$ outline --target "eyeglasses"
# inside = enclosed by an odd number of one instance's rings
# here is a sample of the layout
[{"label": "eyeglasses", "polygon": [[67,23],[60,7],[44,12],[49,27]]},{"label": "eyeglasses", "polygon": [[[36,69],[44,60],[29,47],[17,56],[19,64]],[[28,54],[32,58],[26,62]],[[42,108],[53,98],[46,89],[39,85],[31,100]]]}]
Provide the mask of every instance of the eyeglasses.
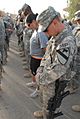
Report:
[{"label": "eyeglasses", "polygon": [[47,32],[48,30],[48,28],[47,28],[42,32]]}]

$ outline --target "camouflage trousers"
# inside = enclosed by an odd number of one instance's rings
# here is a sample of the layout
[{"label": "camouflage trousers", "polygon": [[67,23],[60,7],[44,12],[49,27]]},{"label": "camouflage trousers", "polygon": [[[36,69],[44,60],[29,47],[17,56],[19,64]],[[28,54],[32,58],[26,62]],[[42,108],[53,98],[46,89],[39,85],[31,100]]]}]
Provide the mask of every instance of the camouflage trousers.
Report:
[{"label": "camouflage trousers", "polygon": [[24,45],[23,40],[21,40],[18,46],[19,46],[19,51],[24,51]]},{"label": "camouflage trousers", "polygon": [[30,69],[30,45],[29,41],[25,41],[27,42],[24,42],[24,52],[26,59],[27,64],[27,68]]},{"label": "camouflage trousers", "polygon": [[73,70],[75,71],[75,75],[74,76],[70,81],[69,87],[70,85],[72,89],[78,89],[80,86],[80,53],[78,54],[77,55],[77,56],[74,62],[74,65]]},{"label": "camouflage trousers", "polygon": [[28,69],[30,69],[30,55],[27,49],[24,49],[24,53],[26,58],[27,66]]},{"label": "camouflage trousers", "polygon": [[43,119],[47,119],[47,115],[48,111],[47,108],[48,104],[48,100],[49,100],[51,96],[52,98],[55,94],[55,82],[47,85],[40,85],[40,93],[41,99],[40,97],[42,104],[42,109],[44,116],[43,114]]},{"label": "camouflage trousers", "polygon": [[75,75],[70,81],[68,85],[68,87],[73,89],[74,90],[79,88],[80,86],[80,73],[76,73]]}]

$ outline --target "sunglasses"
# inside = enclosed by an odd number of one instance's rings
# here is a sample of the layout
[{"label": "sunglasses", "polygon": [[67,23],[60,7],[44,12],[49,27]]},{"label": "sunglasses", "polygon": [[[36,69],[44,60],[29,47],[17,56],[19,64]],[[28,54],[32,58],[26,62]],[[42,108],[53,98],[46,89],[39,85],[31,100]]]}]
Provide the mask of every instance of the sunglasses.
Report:
[{"label": "sunglasses", "polygon": [[28,24],[27,22],[27,26],[30,27],[30,25],[32,22],[31,20]]},{"label": "sunglasses", "polygon": [[42,32],[48,32],[48,28],[47,28]]},{"label": "sunglasses", "polygon": [[32,23],[28,23],[27,26],[30,27],[30,24]]}]

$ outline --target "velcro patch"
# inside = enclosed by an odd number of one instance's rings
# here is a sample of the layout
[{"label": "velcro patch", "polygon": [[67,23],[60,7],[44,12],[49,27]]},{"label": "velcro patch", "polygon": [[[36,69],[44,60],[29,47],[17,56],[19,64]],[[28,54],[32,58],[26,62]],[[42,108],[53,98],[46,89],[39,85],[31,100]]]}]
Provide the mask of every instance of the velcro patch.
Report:
[{"label": "velcro patch", "polygon": [[57,57],[59,62],[64,65],[65,64],[66,64],[69,58],[70,54],[70,49],[68,48],[65,48],[57,50]]}]

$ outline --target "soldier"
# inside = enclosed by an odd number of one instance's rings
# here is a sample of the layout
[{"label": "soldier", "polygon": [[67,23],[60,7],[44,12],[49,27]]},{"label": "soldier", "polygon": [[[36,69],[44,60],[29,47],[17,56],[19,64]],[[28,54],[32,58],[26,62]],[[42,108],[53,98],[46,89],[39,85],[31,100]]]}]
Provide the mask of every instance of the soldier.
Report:
[{"label": "soldier", "polygon": [[5,42],[6,40],[7,50],[9,50],[9,47],[10,37],[13,32],[13,30],[14,24],[12,19],[10,15],[11,14],[7,14],[7,15],[3,17],[3,19],[5,27],[6,37]]},{"label": "soldier", "polygon": [[[18,39],[18,43],[21,53],[21,55],[20,56],[24,58],[22,60],[24,61],[21,63],[24,63],[22,64],[27,66],[22,66],[24,67],[22,68],[28,71],[30,70],[29,65],[30,56],[29,53],[29,40],[32,34],[32,30],[26,27],[25,24],[25,20],[27,15],[31,13],[32,13],[31,7],[27,4],[25,3],[19,11],[18,25],[16,26],[18,26],[17,29],[18,27],[17,33]],[[31,77],[31,73],[29,72],[27,73],[26,74],[25,72],[24,77],[27,78]]]},{"label": "soldier", "polygon": [[[80,10],[75,13],[75,18],[77,25],[74,29],[73,31],[73,35],[74,34],[76,38],[76,42],[78,49],[76,61],[77,60],[76,62],[77,64],[76,63],[75,68],[77,73],[76,74],[76,79],[77,81],[79,86],[78,87],[80,86]],[[72,106],[72,110],[75,111],[80,112],[80,104],[78,105],[74,105]]]},{"label": "soldier", "polygon": [[[27,27],[26,26],[23,32],[23,39],[24,45],[24,49],[26,60],[26,65],[27,63],[26,67],[23,68],[25,68],[29,70],[30,70],[29,64],[30,62],[30,49],[29,51],[30,47],[30,41],[29,41],[32,35],[33,31]],[[33,13],[31,7],[29,5],[25,4],[24,4],[22,8],[23,13],[25,17],[25,21],[26,21],[26,18],[28,14]],[[32,76],[28,73],[29,74],[24,74],[24,77],[28,77]],[[27,23],[25,23],[25,24],[26,24]]]},{"label": "soldier", "polygon": [[1,84],[2,72],[2,68],[4,57],[4,51],[5,37],[5,30],[4,23],[2,17],[2,12],[0,10],[0,91],[1,89]]},{"label": "soldier", "polygon": [[29,14],[34,12],[32,11],[31,7],[27,4],[26,3],[22,6],[21,10],[22,8],[22,12],[25,17]]},{"label": "soldier", "polygon": [[[74,74],[75,73],[71,71],[71,64],[73,64],[73,58],[76,53],[76,49],[75,39],[73,35],[67,27],[63,24],[58,15],[54,8],[50,6],[39,15],[38,20],[39,26],[41,30],[42,31],[46,31],[49,36],[53,36],[53,39],[52,37],[51,42],[49,42],[47,50],[43,59],[41,62],[40,66],[37,71],[37,75],[36,75],[38,83],[43,87],[43,92],[42,90],[43,96],[43,104],[42,111],[40,111],[34,112],[34,116],[38,117],[42,117],[45,119],[47,118],[47,114],[49,116],[51,110],[49,110],[49,104],[48,106],[49,100],[52,97],[56,97],[58,90],[59,92],[60,82],[65,82],[66,80],[70,80]],[[56,110],[57,107],[58,109],[60,105],[57,106],[56,102],[55,101],[55,105],[54,102],[53,103],[54,105],[52,106],[55,106],[55,110],[52,111],[55,112]],[[58,99],[54,99],[59,101],[59,97]],[[55,117],[55,113],[53,114]],[[58,84],[58,88],[57,86]],[[51,117],[50,119],[52,119]]]},{"label": "soldier", "polygon": [[18,38],[18,47],[20,45],[21,41],[22,30],[19,29],[21,29],[20,24],[20,17],[22,12],[21,8],[19,11],[18,9],[18,14],[16,18],[16,26],[15,24],[16,30],[16,34]]},{"label": "soldier", "polygon": [[19,50],[22,51],[23,51],[24,47],[23,49],[23,25],[24,27],[23,21],[24,17],[20,14],[22,14],[22,10],[20,9],[18,12],[18,17],[16,25],[16,33],[18,37],[18,42]]},{"label": "soldier", "polygon": [[[26,66],[23,66],[23,68],[29,71],[30,69],[30,65],[29,67],[30,61],[30,49],[29,51],[30,47],[30,39],[32,35],[33,31],[27,27],[25,27],[23,31],[23,39],[24,49],[24,53],[26,62]],[[25,23],[27,15],[31,13],[33,13],[31,7],[27,4],[25,3],[22,8],[22,14],[24,17],[24,23]],[[25,78],[30,77],[31,77],[31,73],[29,72],[27,73],[25,73],[24,76]],[[25,63],[24,61],[23,64]]]}]

